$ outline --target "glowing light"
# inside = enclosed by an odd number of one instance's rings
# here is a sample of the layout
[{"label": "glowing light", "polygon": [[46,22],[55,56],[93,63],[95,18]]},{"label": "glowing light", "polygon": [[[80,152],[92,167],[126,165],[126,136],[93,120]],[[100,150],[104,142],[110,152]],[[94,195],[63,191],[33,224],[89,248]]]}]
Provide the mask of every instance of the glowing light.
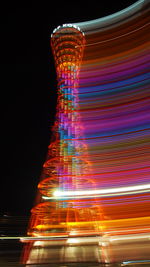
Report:
[{"label": "glowing light", "polygon": [[79,244],[80,242],[81,241],[77,238],[69,238],[67,241],[68,244]]},{"label": "glowing light", "polygon": [[121,193],[125,192],[134,191],[137,193],[141,191],[144,192],[144,190],[149,191],[150,187],[150,184],[146,184],[144,185],[132,186],[128,187],[112,188],[100,190],[93,190],[73,191],[60,191],[56,190],[54,193],[54,196],[59,197],[64,196],[82,196],[84,195],[88,197],[90,195],[103,195],[108,194]]}]

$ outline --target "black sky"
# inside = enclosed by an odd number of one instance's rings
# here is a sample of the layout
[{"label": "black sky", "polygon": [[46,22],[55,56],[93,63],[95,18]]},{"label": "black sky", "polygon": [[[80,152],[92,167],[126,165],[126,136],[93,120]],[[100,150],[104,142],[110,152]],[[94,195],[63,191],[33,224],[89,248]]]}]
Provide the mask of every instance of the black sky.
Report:
[{"label": "black sky", "polygon": [[114,13],[136,2],[132,0],[118,1],[98,0],[100,1],[75,2],[77,1],[65,1],[61,2],[57,1],[40,1],[26,7],[21,0],[19,4],[12,1],[11,5],[7,3],[1,10],[2,14],[1,19],[1,58],[0,62],[1,72],[1,137],[1,185],[0,189],[1,205],[0,214],[8,213],[12,214],[28,214],[33,205],[34,199],[36,195],[36,189],[49,142],[51,133],[50,130],[54,120],[56,101],[56,78],[52,53],[50,47],[50,35],[54,28],[64,23],[78,22],[95,19]]}]

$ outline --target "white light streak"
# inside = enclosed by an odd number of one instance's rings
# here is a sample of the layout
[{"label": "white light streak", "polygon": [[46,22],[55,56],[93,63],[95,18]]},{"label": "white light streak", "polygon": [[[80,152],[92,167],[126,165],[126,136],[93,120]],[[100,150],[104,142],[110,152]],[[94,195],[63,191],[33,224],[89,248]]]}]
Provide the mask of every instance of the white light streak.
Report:
[{"label": "white light streak", "polygon": [[[97,196],[97,195],[102,196],[107,195],[116,194],[116,193],[120,195],[121,194],[135,193],[139,193],[143,192],[148,191],[150,190],[150,184],[143,184],[145,185],[140,185],[124,187],[112,188],[105,189],[93,190],[85,190],[77,191],[79,190],[73,191],[64,191],[56,190],[53,195],[57,198],[62,197],[74,197],[78,196],[78,197],[82,196],[86,197]],[[47,199],[46,197],[43,198]]]}]

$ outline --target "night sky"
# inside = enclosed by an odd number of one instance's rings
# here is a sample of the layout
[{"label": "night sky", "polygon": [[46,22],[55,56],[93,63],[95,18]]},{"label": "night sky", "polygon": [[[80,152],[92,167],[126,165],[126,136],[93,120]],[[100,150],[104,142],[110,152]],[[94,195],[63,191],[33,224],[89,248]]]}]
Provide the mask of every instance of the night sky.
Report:
[{"label": "night sky", "polygon": [[56,103],[57,96],[56,92],[57,84],[53,58],[50,46],[50,35],[55,27],[64,23],[78,22],[95,19],[114,13],[136,2],[132,0],[116,1],[102,0],[104,1],[88,1],[83,6],[82,1],[78,2],[74,1],[62,1],[60,4],[59,1],[48,1],[40,1],[26,7],[21,0],[19,4],[12,1],[11,5],[7,3],[1,10],[2,14],[0,26],[1,26],[1,58],[0,62],[1,72],[1,168],[1,182],[0,191],[1,205],[0,214],[23,215],[28,215],[33,205],[36,194],[38,181],[47,152],[47,147],[50,141],[51,129],[54,120]]}]

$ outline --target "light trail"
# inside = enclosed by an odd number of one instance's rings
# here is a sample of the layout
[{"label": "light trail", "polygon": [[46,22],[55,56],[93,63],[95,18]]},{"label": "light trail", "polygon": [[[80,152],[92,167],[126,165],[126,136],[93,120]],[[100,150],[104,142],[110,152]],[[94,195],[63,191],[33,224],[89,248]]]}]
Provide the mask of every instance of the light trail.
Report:
[{"label": "light trail", "polygon": [[77,191],[79,190],[73,191],[66,191],[56,190],[53,195],[55,196],[53,197],[47,197],[43,196],[43,199],[51,199],[65,197],[86,197],[86,198],[95,196],[102,197],[112,195],[121,195],[128,194],[149,192],[150,190],[150,184],[146,184],[144,185],[140,185],[125,187],[113,188],[94,190],[83,190]]},{"label": "light trail", "polygon": [[[120,35],[116,37],[101,41],[88,44],[84,44],[84,46],[91,46],[104,43],[112,41],[123,37],[127,36],[140,30],[148,26],[150,23],[147,23],[141,27],[139,27],[139,28],[124,34]],[[81,46],[76,46],[76,48],[79,47]]]}]

